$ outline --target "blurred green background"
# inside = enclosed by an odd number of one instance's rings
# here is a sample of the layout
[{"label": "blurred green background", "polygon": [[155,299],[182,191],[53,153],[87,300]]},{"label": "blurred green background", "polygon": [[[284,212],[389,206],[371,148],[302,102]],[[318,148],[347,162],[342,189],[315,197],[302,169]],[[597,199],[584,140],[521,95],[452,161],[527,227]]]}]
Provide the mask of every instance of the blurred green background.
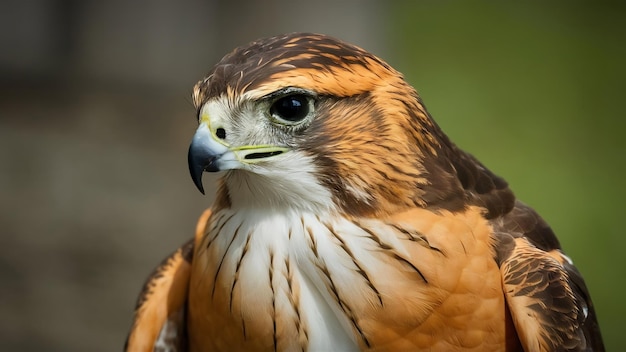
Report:
[{"label": "blurred green background", "polygon": [[538,210],[556,231],[566,252],[575,262],[591,290],[608,350],[626,350],[626,337],[622,332],[626,306],[622,298],[626,243],[620,224],[626,197],[624,182],[626,144],[622,94],[626,93],[626,9],[621,3],[558,1],[509,2],[332,0],[252,1],[180,1],[12,0],[3,2],[0,18],[0,219],[0,351],[108,351],[121,349],[129,325],[136,295],[149,271],[168,253],[192,235],[196,219],[213,198],[200,196],[187,175],[186,148],[195,128],[194,111],[189,98],[192,85],[228,50],[258,37],[293,31],[315,31],[337,36],[374,52],[403,72],[420,93],[432,115],[455,142],[508,180],[518,197]]}]

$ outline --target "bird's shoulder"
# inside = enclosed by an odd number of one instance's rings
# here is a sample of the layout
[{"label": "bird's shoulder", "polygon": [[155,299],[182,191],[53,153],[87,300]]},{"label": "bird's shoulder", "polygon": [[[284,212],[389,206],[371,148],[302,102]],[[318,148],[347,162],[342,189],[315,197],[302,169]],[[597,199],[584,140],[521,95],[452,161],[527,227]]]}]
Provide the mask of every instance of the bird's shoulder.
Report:
[{"label": "bird's shoulder", "polygon": [[576,351],[600,351],[604,349],[592,301],[583,279],[570,258],[563,253],[560,244],[550,226],[530,207],[517,200],[513,209],[502,217],[492,220],[495,257],[501,271],[505,295],[520,341],[526,350],[541,351],[553,350]]},{"label": "bird's shoulder", "polygon": [[210,216],[211,210],[207,210],[200,218],[197,227],[196,238],[189,240],[161,262],[153,271],[144,284],[137,301],[132,327],[125,344],[125,351],[152,351],[160,348],[173,351],[181,351],[186,350],[186,315],[188,291],[192,262],[197,239],[203,231]]}]

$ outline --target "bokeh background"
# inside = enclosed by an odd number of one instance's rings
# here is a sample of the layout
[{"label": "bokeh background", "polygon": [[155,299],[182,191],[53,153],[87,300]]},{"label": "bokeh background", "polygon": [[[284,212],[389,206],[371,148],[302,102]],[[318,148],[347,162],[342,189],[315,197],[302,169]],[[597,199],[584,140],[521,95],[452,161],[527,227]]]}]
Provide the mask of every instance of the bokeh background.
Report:
[{"label": "bokeh background", "polygon": [[256,38],[291,31],[323,32],[351,41],[379,55],[401,71],[420,92],[430,112],[451,138],[509,181],[519,197],[537,209],[555,229],[564,247],[585,277],[594,299],[608,350],[626,350],[624,284],[626,238],[624,230],[626,154],[624,101],[626,76],[626,10],[620,3],[571,1],[483,2],[447,1],[392,1],[272,0],[184,1],[6,0],[0,6],[0,316],[0,351],[120,351],[130,322],[136,296],[145,277],[162,258],[192,235],[197,217],[212,199],[210,186],[206,198],[195,189],[187,173],[186,150],[196,125],[190,94],[192,87],[226,51]]}]

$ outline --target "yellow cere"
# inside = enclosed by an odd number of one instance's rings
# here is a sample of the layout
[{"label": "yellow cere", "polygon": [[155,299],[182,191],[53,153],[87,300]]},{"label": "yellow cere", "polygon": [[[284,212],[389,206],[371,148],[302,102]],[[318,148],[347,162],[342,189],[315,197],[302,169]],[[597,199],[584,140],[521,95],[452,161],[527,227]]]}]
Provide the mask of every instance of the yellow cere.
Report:
[{"label": "yellow cere", "polygon": [[202,112],[200,119],[200,123],[205,123],[210,126],[210,118],[207,112]]}]

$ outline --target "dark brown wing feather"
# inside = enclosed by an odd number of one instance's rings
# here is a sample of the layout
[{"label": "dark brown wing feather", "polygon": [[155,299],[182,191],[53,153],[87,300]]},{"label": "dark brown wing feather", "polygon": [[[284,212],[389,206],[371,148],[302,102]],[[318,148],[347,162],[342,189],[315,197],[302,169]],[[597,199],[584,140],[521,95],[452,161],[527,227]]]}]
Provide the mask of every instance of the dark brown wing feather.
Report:
[{"label": "dark brown wing feather", "polygon": [[592,301],[582,277],[567,257],[561,252],[559,243],[551,229],[536,212],[518,201],[513,210],[502,218],[493,221],[496,257],[501,269],[505,294],[520,340],[527,351],[604,351],[603,344]]},{"label": "dark brown wing feather", "polygon": [[187,342],[185,321],[187,294],[194,242],[191,240],[181,247],[170,256],[165,259],[152,273],[144,285],[137,302],[133,324],[125,345],[125,351],[185,351]]}]

